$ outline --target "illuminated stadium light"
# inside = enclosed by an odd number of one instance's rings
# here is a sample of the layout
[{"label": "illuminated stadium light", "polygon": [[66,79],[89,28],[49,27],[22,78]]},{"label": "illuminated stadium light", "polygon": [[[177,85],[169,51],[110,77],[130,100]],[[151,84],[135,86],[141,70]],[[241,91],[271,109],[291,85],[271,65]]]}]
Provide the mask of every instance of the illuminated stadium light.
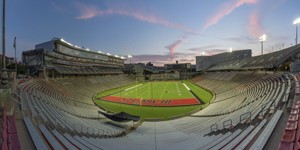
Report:
[{"label": "illuminated stadium light", "polygon": [[232,52],[232,47],[231,47],[227,50],[230,52]]},{"label": "illuminated stadium light", "polygon": [[293,24],[295,25],[300,24],[300,18],[296,18],[298,19],[294,20]]},{"label": "illuminated stadium light", "polygon": [[261,42],[266,41],[266,35],[264,34],[260,37],[259,38],[260,43]]},{"label": "illuminated stadium light", "polygon": [[116,55],[114,55],[115,57],[120,58],[120,56]]},{"label": "illuminated stadium light", "polygon": [[201,54],[202,54],[203,57],[205,54],[205,52],[203,50]]},{"label": "illuminated stadium light", "polygon": [[102,51],[97,51],[97,52],[102,54]]},{"label": "illuminated stadium light", "polygon": [[119,58],[123,59],[127,59],[125,57],[122,56]]},{"label": "illuminated stadium light", "polygon": [[88,51],[90,51],[90,49],[88,48],[85,49]]},{"label": "illuminated stadium light", "polygon": [[105,53],[110,56],[112,54],[109,53]]},{"label": "illuminated stadium light", "polygon": [[74,46],[72,44],[68,42],[61,38],[60,41],[61,41],[69,45]]},{"label": "illuminated stadium light", "polygon": [[263,34],[260,38],[259,36],[259,40],[261,43],[261,55],[263,55],[263,42],[266,41],[266,37],[267,38],[265,34]]},{"label": "illuminated stadium light", "polygon": [[130,65],[131,63],[131,61],[132,55],[128,55],[128,59],[130,60]]},{"label": "illuminated stadium light", "polygon": [[298,38],[298,26],[300,23],[300,18],[296,18],[298,19],[294,20],[293,25],[297,26],[296,27],[296,35],[295,42],[297,46]]}]

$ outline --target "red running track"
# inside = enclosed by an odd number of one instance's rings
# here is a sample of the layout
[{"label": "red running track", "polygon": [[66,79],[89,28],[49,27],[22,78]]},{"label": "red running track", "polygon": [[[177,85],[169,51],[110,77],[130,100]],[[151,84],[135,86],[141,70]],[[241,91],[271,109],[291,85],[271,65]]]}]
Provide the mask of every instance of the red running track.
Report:
[{"label": "red running track", "polygon": [[132,105],[150,106],[179,106],[196,105],[201,104],[196,98],[192,98],[176,99],[165,99],[161,100],[145,99],[133,98],[129,98],[114,96],[107,96],[105,97],[99,98],[99,99],[112,102],[127,104]]}]

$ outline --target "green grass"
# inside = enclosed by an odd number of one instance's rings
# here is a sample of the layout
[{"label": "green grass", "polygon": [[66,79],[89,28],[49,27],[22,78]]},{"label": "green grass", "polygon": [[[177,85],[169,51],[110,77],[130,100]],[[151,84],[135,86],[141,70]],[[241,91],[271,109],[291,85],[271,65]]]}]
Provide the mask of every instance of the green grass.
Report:
[{"label": "green grass", "polygon": [[122,104],[105,101],[97,100],[96,102],[97,104],[111,112],[116,112],[114,113],[123,112],[121,111],[126,112],[132,115],[140,116],[141,118],[146,119],[159,119],[163,120],[180,117],[188,115],[190,112],[195,111],[202,109],[201,105],[184,106],[176,107],[155,107],[139,106]]},{"label": "green grass", "polygon": [[[164,81],[162,82],[142,82],[118,88],[113,89],[99,93],[95,98],[99,98],[110,95],[131,98],[156,99],[154,100],[165,99],[171,99],[190,98],[194,98],[193,94],[189,91],[186,88],[181,81]],[[161,119],[165,119],[172,118],[178,116],[183,116],[188,114],[193,111],[201,110],[205,105],[182,106],[170,107],[139,106],[131,105],[115,103],[101,100],[94,101],[100,106],[112,112],[116,112],[116,113],[124,111],[130,114],[140,116],[145,119],[154,118]],[[206,103],[210,101],[213,95],[208,91],[194,84],[189,81],[183,81],[192,91]]]},{"label": "green grass", "polygon": [[114,92],[113,96],[117,96],[131,98],[153,99],[157,100],[162,99],[173,99],[188,98],[192,98],[194,97],[184,86],[180,81],[174,81],[172,82],[147,82],[138,84],[129,89],[130,88],[125,88],[124,91],[120,92],[120,88],[119,91]]},{"label": "green grass", "polygon": [[207,103],[211,100],[213,96],[212,93],[202,88],[195,84],[190,81],[182,81],[199,97],[204,103]]},{"label": "green grass", "polygon": [[[96,98],[102,97],[106,96],[111,95],[114,93],[121,92],[119,91],[127,89],[136,85],[136,83],[132,84],[131,84],[124,86],[112,89],[101,92],[96,95]],[[138,82],[137,84],[139,84]]]}]

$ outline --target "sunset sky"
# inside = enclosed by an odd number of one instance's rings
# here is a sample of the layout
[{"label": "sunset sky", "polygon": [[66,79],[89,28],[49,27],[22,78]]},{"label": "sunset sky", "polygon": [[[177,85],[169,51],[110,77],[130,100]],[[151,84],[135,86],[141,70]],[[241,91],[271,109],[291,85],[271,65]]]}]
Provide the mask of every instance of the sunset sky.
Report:
[{"label": "sunset sky", "polygon": [[14,56],[13,45],[13,39],[17,36],[17,42],[18,60],[21,60],[21,51],[33,49],[36,44],[50,40],[54,37],[59,37],[73,44],[94,50],[106,52],[123,56],[132,55],[131,62],[148,62],[150,61],[156,65],[161,65],[165,63],[172,63],[177,60],[181,63],[189,62],[195,64],[195,57],[202,54],[209,55],[227,51],[231,46],[233,50],[244,49],[253,49],[253,55],[260,55],[260,46],[259,37],[263,34],[267,34],[267,41],[264,43],[265,47],[265,53],[276,51],[295,44],[295,27],[292,23],[295,19],[300,17],[300,0],[87,0],[6,0],[6,48],[8,56]]}]

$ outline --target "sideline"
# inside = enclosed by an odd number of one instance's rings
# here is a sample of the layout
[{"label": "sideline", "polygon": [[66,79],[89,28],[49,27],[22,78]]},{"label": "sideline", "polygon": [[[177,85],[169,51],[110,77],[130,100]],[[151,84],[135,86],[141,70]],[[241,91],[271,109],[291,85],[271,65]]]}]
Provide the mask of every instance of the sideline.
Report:
[{"label": "sideline", "polygon": [[144,84],[140,84],[135,86],[134,86],[124,90],[125,91],[138,87]]}]

